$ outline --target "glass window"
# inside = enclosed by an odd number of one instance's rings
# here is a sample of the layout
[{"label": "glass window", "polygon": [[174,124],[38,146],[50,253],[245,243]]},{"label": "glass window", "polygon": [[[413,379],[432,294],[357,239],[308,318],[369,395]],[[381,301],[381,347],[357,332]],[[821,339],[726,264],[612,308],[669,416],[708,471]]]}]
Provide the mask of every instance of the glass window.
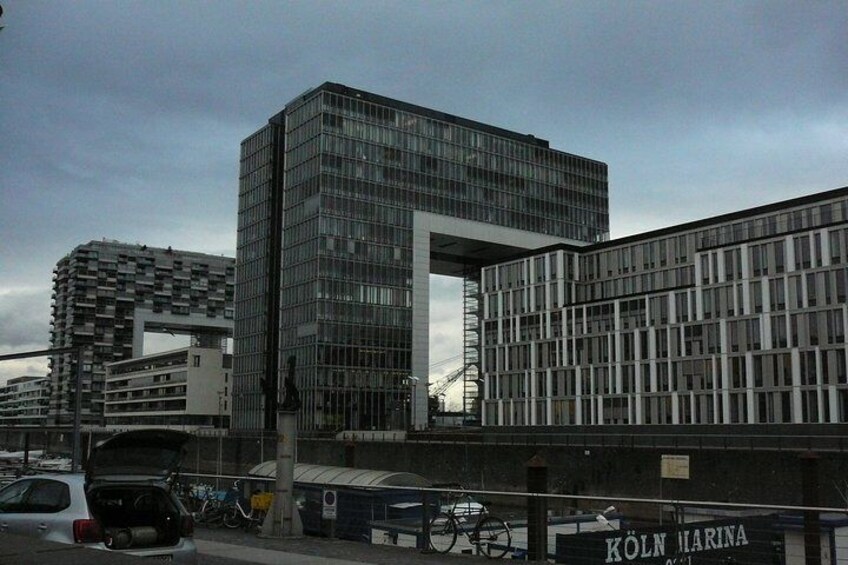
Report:
[{"label": "glass window", "polygon": [[0,492],[0,512],[21,512],[24,508],[24,501],[27,493],[34,483],[34,480],[23,480],[11,484]]},{"label": "glass window", "polygon": [[69,488],[67,484],[58,481],[48,480],[40,480],[34,486],[30,492],[26,502],[26,511],[37,513],[49,513],[58,512],[70,506],[70,497]]}]

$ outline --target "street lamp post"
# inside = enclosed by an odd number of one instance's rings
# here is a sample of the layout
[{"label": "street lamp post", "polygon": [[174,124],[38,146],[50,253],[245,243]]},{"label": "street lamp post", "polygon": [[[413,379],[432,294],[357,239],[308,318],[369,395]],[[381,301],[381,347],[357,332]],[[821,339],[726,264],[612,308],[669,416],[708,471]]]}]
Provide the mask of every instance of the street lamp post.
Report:
[{"label": "street lamp post", "polygon": [[218,398],[218,426],[217,424],[218,429],[223,429],[223,408],[222,410],[224,391],[222,390],[217,390]]},{"label": "street lamp post", "polygon": [[417,414],[417,385],[419,381],[419,378],[414,376],[407,377],[410,387],[410,399],[411,403],[410,410],[410,428],[414,430],[418,429],[417,425],[418,421]]}]

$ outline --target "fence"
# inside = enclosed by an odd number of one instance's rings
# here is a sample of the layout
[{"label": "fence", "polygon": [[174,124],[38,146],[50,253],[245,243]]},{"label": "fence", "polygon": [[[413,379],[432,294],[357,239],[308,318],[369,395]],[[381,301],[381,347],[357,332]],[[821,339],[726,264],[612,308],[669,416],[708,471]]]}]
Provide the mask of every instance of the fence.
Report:
[{"label": "fence", "polygon": [[[462,553],[480,555],[504,553],[505,558],[584,565],[618,563],[626,565],[732,564],[771,565],[848,564],[848,508],[807,506],[750,505],[730,502],[579,496],[559,494],[465,490],[454,484],[424,488],[387,485],[376,489],[335,484],[294,484],[294,499],[306,534],[351,539],[366,543],[405,546],[414,551]],[[248,476],[184,475],[187,482],[206,482],[226,489],[237,479],[244,501],[256,490],[272,490],[273,479]],[[500,519],[508,527],[508,536],[497,530]],[[326,491],[332,491],[332,513],[328,511]]]}]

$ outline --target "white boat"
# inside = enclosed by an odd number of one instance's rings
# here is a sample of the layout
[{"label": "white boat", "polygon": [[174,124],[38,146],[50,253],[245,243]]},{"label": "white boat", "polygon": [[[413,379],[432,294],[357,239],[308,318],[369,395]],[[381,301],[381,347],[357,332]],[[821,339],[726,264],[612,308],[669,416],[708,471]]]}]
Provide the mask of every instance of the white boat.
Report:
[{"label": "white boat", "polygon": [[[16,451],[14,452],[0,452],[0,465],[17,465],[23,462],[26,451]],[[31,450],[28,454],[28,461],[35,461],[41,458],[44,454],[43,450]]]}]

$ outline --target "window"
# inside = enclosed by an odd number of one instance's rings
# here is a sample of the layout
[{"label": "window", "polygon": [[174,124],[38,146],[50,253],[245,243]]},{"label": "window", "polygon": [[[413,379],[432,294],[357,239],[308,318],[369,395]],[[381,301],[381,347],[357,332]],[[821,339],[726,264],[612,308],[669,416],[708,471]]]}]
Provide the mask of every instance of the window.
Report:
[{"label": "window", "polygon": [[784,245],[782,241],[774,242],[775,262],[775,273],[783,273],[785,270]]},{"label": "window", "polygon": [[24,501],[27,493],[35,480],[25,480],[11,484],[0,492],[0,512],[20,512],[24,511]]},{"label": "window", "polygon": [[67,484],[58,481],[48,480],[38,480],[31,490],[27,498],[25,508],[27,512],[40,513],[53,513],[61,511],[70,506],[70,497],[69,488]]},{"label": "window", "polygon": [[193,355],[193,366],[196,367],[200,367],[200,355]]}]

